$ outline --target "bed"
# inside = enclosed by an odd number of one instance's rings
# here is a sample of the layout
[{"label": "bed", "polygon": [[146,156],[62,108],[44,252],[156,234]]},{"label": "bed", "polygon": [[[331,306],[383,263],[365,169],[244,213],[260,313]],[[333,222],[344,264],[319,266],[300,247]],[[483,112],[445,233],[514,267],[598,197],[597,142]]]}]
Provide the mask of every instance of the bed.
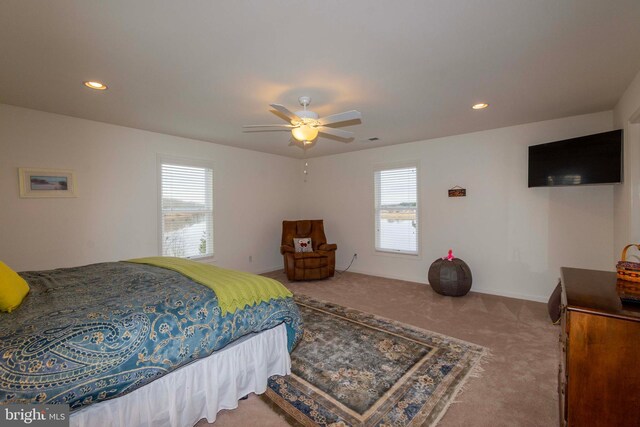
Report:
[{"label": "bed", "polygon": [[[275,280],[177,259],[161,267],[146,259],[135,262],[118,262],[94,264],[82,267],[19,273],[30,285],[30,293],[14,312],[0,314],[0,403],[64,403],[70,406],[72,425],[82,425],[86,421],[100,419],[101,425],[144,424],[184,426],[203,417],[213,422],[216,410],[235,406],[238,398],[249,392],[263,392],[270,374],[287,374],[291,367],[288,355],[300,339],[302,332],[301,317],[289,291]],[[207,271],[223,275],[208,282],[223,281],[226,288],[211,288],[200,281]],[[174,267],[191,263],[201,270],[188,277]]]}]

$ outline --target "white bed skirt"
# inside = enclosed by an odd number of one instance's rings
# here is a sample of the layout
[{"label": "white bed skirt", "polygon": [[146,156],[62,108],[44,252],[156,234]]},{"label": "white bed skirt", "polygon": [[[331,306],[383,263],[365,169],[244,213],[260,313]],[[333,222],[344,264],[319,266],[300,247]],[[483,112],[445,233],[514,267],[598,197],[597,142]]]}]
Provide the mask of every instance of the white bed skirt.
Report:
[{"label": "white bed skirt", "polygon": [[268,378],[272,375],[286,375],[291,373],[291,362],[287,347],[286,326],[282,324],[277,327],[242,339],[207,357],[194,362],[164,376],[130,393],[118,398],[93,404],[72,414],[70,418],[70,426],[75,427],[95,426],[108,427],[145,427],[149,426],[192,427],[198,420],[205,418],[210,422],[215,421],[217,412],[223,409],[237,409],[239,399],[252,392],[258,394],[265,392]]}]

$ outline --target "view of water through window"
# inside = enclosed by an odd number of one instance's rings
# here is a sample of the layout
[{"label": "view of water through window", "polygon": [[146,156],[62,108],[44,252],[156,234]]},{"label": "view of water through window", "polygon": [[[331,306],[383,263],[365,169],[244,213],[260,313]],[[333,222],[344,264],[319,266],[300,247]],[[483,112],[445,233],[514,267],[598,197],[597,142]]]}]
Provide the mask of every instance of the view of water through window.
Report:
[{"label": "view of water through window", "polygon": [[412,167],[377,170],[375,176],[376,220],[376,250],[407,253],[418,253],[417,192],[417,167]]},{"label": "view of water through window", "polygon": [[399,251],[415,251],[417,246],[417,241],[416,224],[415,220],[401,219],[402,220],[386,219],[380,219],[380,246],[383,248],[393,248]]},{"label": "view of water through window", "polygon": [[199,256],[207,254],[207,241],[208,239],[207,226],[204,215],[200,215],[199,221],[190,225],[181,224],[179,229],[171,231],[165,231],[164,236],[165,243],[164,246],[164,255],[180,257],[189,256]]},{"label": "view of water through window", "polygon": [[383,209],[380,213],[378,237],[379,235],[379,248],[390,249],[405,252],[417,251],[417,231],[416,212],[415,208],[399,207],[393,209]]},{"label": "view of water through window", "polygon": [[206,256],[213,253],[212,225],[212,170],[208,168],[162,164],[162,255],[181,257]]}]

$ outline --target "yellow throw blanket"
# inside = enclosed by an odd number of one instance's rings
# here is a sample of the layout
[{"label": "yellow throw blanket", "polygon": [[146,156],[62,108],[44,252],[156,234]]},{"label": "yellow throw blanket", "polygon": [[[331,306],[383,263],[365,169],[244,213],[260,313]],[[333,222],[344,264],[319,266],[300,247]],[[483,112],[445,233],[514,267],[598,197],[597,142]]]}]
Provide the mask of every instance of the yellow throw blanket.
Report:
[{"label": "yellow throw blanket", "polygon": [[223,316],[228,312],[233,313],[238,309],[242,309],[247,305],[251,306],[274,299],[292,297],[292,293],[278,281],[254,274],[226,269],[211,265],[180,258],[170,257],[150,257],[126,260],[128,262],[146,264],[176,271],[188,277],[194,281],[210,288],[216,293]]}]

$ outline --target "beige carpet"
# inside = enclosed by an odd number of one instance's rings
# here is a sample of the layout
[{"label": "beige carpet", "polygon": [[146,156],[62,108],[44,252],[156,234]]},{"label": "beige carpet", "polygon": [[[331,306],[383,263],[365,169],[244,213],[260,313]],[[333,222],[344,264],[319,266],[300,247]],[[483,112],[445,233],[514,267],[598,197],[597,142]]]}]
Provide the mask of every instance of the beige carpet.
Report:
[{"label": "beige carpet", "polygon": [[[304,294],[382,316],[487,347],[492,353],[480,378],[469,378],[464,390],[450,407],[438,425],[442,427],[465,426],[554,426],[558,424],[557,380],[559,327],[551,324],[547,316],[545,304],[471,292],[467,296],[459,298],[444,297],[434,293],[428,285],[346,272],[326,281],[304,282],[288,282],[282,271],[265,274],[282,282],[295,293]],[[234,426],[287,426],[286,422],[253,394],[248,400],[241,401],[237,410],[219,412],[215,427]],[[211,425],[202,420],[196,426],[201,427]]]}]

